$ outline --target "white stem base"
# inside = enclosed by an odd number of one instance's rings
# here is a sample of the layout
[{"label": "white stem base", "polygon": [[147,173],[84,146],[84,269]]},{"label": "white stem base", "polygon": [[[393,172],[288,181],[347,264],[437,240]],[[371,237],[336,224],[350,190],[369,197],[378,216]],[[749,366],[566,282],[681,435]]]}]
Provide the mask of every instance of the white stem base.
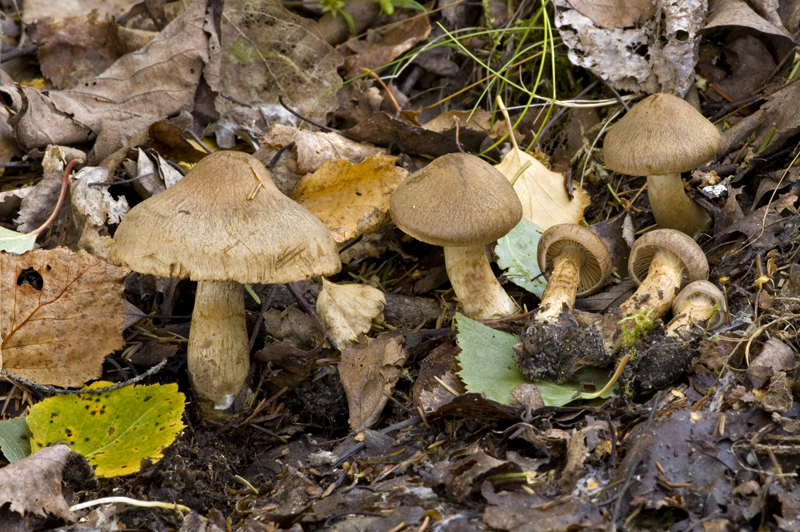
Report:
[{"label": "white stem base", "polygon": [[509,297],[495,277],[488,260],[484,245],[465,247],[444,247],[445,263],[449,278],[456,295],[462,303],[464,314],[471,319],[480,320],[496,319],[511,316],[517,313],[518,308],[514,301]]},{"label": "white stem base", "polygon": [[249,371],[250,363],[244,304],[244,289],[240,283],[229,281],[220,282],[200,281],[197,285],[197,290],[187,350],[187,365],[198,406],[204,415],[229,408],[242,388]]}]

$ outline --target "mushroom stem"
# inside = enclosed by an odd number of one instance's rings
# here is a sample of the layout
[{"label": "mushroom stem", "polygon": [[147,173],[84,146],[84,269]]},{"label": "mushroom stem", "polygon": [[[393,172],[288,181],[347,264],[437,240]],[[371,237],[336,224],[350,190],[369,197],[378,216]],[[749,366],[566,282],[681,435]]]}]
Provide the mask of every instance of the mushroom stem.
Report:
[{"label": "mushroom stem", "polygon": [[660,175],[651,175],[647,177],[647,187],[650,206],[657,224],[661,228],[675,229],[695,238],[708,229],[711,219],[705,210],[688,198],[683,187],[683,183],[679,173]]},{"label": "mushroom stem", "polygon": [[558,318],[562,311],[565,304],[571,312],[575,302],[577,289],[580,279],[580,269],[584,259],[584,254],[574,244],[563,248],[554,262],[553,271],[550,276],[542,297],[540,307],[541,311],[536,316],[536,321],[550,321]]},{"label": "mushroom stem", "polygon": [[658,319],[666,315],[680,289],[684,270],[683,263],[675,253],[661,248],[655,252],[646,277],[633,295],[619,306],[622,318],[633,316],[640,313],[646,313],[651,320]]},{"label": "mushroom stem", "polygon": [[245,315],[243,285],[232,281],[198,281],[187,351],[187,365],[198,406],[208,413],[229,408],[242,388],[249,371],[249,351]]},{"label": "mushroom stem", "polygon": [[495,277],[487,257],[484,245],[462,247],[448,246],[444,247],[445,264],[449,278],[455,293],[461,302],[466,316],[472,319],[480,320],[495,319],[514,315],[517,311],[517,305],[507,294]]}]

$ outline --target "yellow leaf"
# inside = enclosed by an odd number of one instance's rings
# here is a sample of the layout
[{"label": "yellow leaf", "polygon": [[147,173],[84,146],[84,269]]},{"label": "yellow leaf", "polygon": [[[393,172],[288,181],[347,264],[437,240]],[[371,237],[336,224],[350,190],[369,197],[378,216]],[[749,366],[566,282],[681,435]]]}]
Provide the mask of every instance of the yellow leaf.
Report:
[{"label": "yellow leaf", "polygon": [[357,164],[342,160],[327,162],[316,172],[303,178],[293,192],[292,199],[304,206],[322,221],[327,226],[336,242],[340,243],[374,230],[388,220],[388,211],[391,194],[397,186],[408,174],[404,169],[395,166],[396,158],[381,153]]},{"label": "yellow leaf", "polygon": [[323,277],[323,288],[317,299],[317,314],[340,349],[344,349],[347,344],[357,340],[358,335],[369,331],[373,320],[381,318],[386,302],[384,293],[370,285],[355,284],[338,285],[327,281]]},{"label": "yellow leaf", "polygon": [[567,223],[577,224],[583,222],[583,212],[590,202],[590,196],[574,182],[573,199],[570,200],[565,187],[563,175],[548,169],[534,157],[515,147],[495,167],[510,180],[514,177],[519,169],[529,161],[530,165],[516,181],[514,187],[521,201],[523,209],[523,217],[544,229],[558,224]]}]

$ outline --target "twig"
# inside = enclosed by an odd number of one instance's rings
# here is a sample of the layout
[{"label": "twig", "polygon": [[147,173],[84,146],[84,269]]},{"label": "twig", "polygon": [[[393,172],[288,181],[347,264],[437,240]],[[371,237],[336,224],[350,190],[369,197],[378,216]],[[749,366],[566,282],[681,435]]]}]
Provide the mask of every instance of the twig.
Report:
[{"label": "twig", "polygon": [[286,283],[285,285],[305,312],[311,316],[315,321],[320,331],[324,333],[326,339],[330,344],[332,348],[338,350],[338,346],[319,318],[315,310],[308,302],[303,295],[299,291],[294,283]]},{"label": "twig", "polygon": [[[380,433],[385,435],[398,430],[417,424],[422,420],[420,417],[415,416],[387,427],[379,431]],[[367,445],[363,442],[358,442],[352,447],[342,453],[339,457],[332,465],[333,468],[337,468],[346,461],[347,458],[364,448]]]},{"label": "twig", "polygon": [[38,384],[2,370],[0,370],[0,374],[13,380],[35,389],[43,393],[80,395],[85,394],[97,394],[118,389],[139,382],[161,370],[166,364],[169,359],[165,359],[146,372],[129,380],[108,387],[86,390],[73,390]]}]

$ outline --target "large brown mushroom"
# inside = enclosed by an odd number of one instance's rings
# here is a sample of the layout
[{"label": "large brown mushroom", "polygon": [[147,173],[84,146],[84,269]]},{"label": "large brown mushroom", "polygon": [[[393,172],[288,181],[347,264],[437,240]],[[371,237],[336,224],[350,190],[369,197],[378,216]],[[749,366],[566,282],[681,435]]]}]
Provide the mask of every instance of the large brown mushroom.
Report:
[{"label": "large brown mushroom", "polygon": [[461,153],[440,156],[425,167],[406,178],[393,192],[390,207],[392,219],[401,230],[420,241],[444,247],[445,262],[450,282],[463,307],[464,314],[473,319],[492,319],[513,315],[517,310],[517,306],[500,285],[493,273],[486,254],[485,245],[507,234],[522,218],[522,208],[519,198],[507,178],[488,163],[472,155]]},{"label": "large brown mushroom", "polygon": [[647,176],[648,199],[658,227],[678,230],[695,238],[709,227],[710,217],[702,208],[686,196],[680,174],[694,169],[711,159],[719,148],[721,137],[719,130],[687,102],[671,94],[657,93],[644,99],[636,105],[621,119],[609,129],[604,141],[604,155],[606,166],[614,171],[633,176]]},{"label": "large brown mushroom", "polygon": [[341,267],[337,247],[326,227],[307,210],[278,191],[265,167],[254,157],[241,152],[223,151],[204,157],[178,184],[132,208],[119,225],[108,255],[112,260],[137,272],[165,277],[189,278],[198,282],[187,353],[188,370],[201,413],[208,417],[229,408],[242,389],[249,370],[249,348],[245,321],[243,283],[287,283],[338,272]]},{"label": "large brown mushroom", "polygon": [[588,228],[572,224],[560,224],[548,228],[539,240],[537,252],[540,269],[549,279],[542,297],[539,310],[527,324],[515,349],[515,358],[520,369],[527,378],[534,380],[544,377],[551,377],[558,382],[566,380],[582,365],[602,365],[605,360],[584,360],[584,354],[601,353],[604,345],[598,335],[591,336],[583,335],[580,327],[572,315],[575,299],[593,294],[605,285],[611,272],[611,258],[603,241]]}]

